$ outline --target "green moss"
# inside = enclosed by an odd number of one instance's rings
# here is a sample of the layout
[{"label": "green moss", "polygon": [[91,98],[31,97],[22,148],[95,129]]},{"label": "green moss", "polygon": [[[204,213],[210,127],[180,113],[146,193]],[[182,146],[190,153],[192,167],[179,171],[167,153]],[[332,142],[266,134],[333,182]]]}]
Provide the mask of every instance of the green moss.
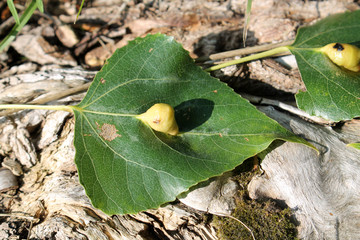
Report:
[{"label": "green moss", "polygon": [[[246,171],[250,164],[243,165],[237,178],[241,186],[243,186],[243,190],[240,190],[237,201],[237,206],[232,215],[234,217],[242,222],[252,230],[256,240],[272,239],[292,240],[297,239],[296,236],[297,233],[295,224],[291,220],[292,215],[291,210],[287,208],[285,209],[280,208],[274,201],[268,200],[259,202],[251,199],[248,197],[247,186],[251,179],[258,172],[254,171]],[[228,217],[220,217],[216,216],[213,223],[214,223],[218,230],[218,238],[224,240],[251,240],[253,239],[249,231],[240,223]]]}]

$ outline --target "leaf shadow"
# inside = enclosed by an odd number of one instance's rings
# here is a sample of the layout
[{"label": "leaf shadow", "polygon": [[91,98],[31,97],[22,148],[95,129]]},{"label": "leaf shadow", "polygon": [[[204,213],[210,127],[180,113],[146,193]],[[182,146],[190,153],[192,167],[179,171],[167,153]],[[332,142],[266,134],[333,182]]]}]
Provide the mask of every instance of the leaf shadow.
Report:
[{"label": "leaf shadow", "polygon": [[200,99],[193,99],[183,102],[174,108],[175,112],[175,118],[179,128],[179,132],[185,132],[190,131],[206,122],[211,116],[214,108],[214,102],[210,100],[206,99],[198,98]]},{"label": "leaf shadow", "polygon": [[155,135],[159,139],[164,143],[173,149],[182,153],[183,154],[196,158],[203,158],[204,156],[199,155],[199,152],[193,150],[193,149],[189,143],[181,137],[181,133],[187,132],[192,130],[206,122],[211,116],[214,108],[214,102],[210,100],[206,99],[198,98],[200,99],[193,99],[183,102],[174,108],[175,112],[175,118],[179,127],[180,135],[176,136],[171,136],[160,132],[154,131]]}]

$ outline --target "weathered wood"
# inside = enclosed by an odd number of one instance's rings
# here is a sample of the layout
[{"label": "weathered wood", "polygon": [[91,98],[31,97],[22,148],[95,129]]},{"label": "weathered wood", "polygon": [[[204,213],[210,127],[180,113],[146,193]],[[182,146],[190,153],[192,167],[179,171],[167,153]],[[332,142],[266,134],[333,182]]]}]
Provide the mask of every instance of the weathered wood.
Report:
[{"label": "weathered wood", "polygon": [[360,141],[360,131],[359,124],[353,133],[338,133],[329,127],[312,124],[295,117],[277,111],[271,107],[262,108],[266,114],[275,119],[294,132],[302,136],[310,142],[318,149],[319,153],[312,149],[302,145],[288,142],[283,144],[267,154],[261,164],[264,173],[252,180],[248,187],[251,198],[271,198],[284,203],[292,209],[299,224],[299,237],[305,239],[357,239],[360,235],[360,231],[358,227],[360,223],[360,190],[358,186],[360,182],[360,151],[345,145],[352,141]]}]

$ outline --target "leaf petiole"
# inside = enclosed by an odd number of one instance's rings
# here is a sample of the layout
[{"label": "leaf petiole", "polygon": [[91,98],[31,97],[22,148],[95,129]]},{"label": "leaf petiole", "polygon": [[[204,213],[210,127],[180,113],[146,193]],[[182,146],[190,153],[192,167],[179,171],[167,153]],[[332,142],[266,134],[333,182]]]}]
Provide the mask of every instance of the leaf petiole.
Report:
[{"label": "leaf petiole", "polygon": [[286,52],[289,51],[289,46],[281,46],[283,47],[279,47],[263,52],[262,52],[248,56],[238,59],[230,61],[217,65],[211,67],[204,70],[208,72],[218,70],[225,67],[229,66],[246,62],[259,59],[261,58],[273,56],[273,55]]},{"label": "leaf petiole", "polygon": [[57,110],[64,111],[73,112],[73,110],[72,106],[60,105],[40,105],[22,104],[0,104],[0,109],[16,109],[21,110],[30,109],[34,109],[53,110]]}]

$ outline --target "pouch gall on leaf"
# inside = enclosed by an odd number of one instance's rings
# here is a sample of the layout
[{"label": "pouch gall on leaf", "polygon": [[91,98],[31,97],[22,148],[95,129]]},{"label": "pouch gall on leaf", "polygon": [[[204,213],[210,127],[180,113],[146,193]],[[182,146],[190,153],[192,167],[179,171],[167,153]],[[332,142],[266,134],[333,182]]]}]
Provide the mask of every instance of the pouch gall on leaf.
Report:
[{"label": "pouch gall on leaf", "polygon": [[155,104],[151,107],[144,113],[137,116],[137,118],[147,124],[153,129],[159,132],[161,132],[172,135],[177,135],[179,131],[178,126],[175,119],[175,113],[173,107],[172,107],[168,104],[162,103],[159,103]]}]

